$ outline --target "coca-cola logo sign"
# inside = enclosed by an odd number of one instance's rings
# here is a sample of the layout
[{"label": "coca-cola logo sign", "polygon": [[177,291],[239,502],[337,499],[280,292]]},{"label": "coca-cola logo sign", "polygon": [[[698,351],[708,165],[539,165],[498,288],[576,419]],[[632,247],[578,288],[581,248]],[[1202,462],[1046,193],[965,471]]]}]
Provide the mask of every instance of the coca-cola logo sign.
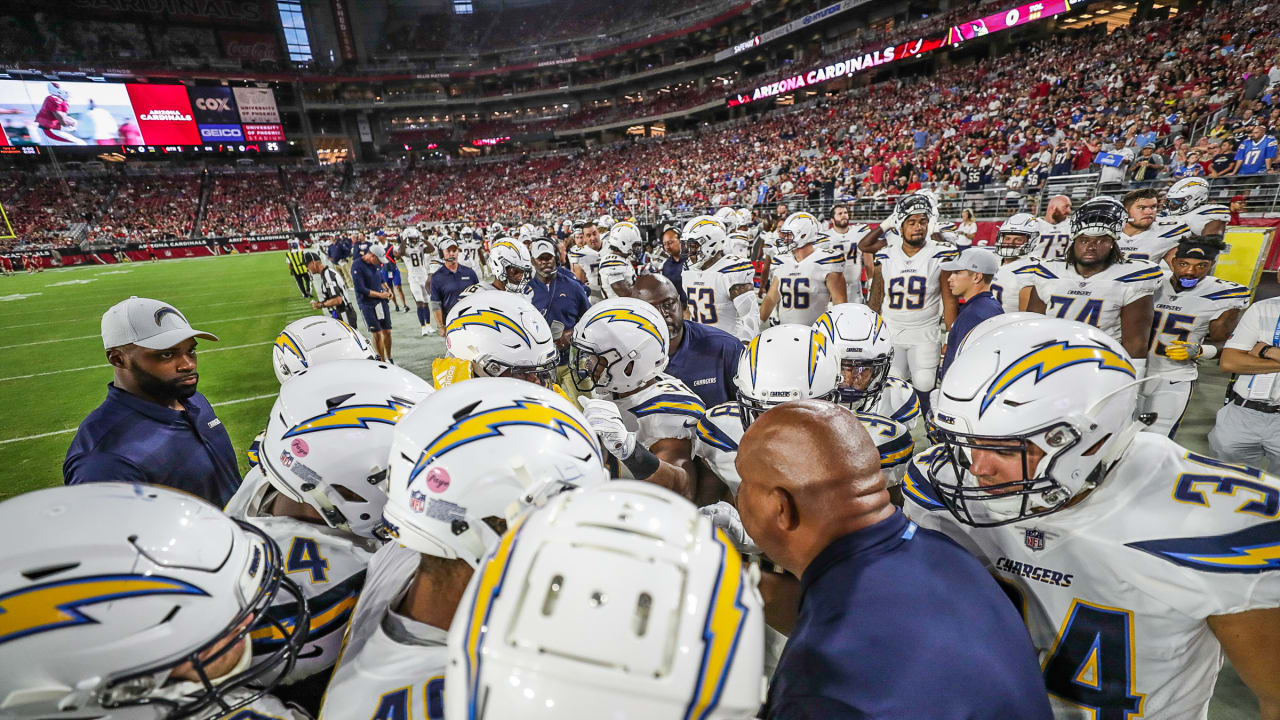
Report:
[{"label": "coca-cola logo sign", "polygon": [[260,33],[223,31],[222,36],[224,52],[228,58],[259,61],[264,60],[274,60],[279,58],[279,48],[274,36]]}]

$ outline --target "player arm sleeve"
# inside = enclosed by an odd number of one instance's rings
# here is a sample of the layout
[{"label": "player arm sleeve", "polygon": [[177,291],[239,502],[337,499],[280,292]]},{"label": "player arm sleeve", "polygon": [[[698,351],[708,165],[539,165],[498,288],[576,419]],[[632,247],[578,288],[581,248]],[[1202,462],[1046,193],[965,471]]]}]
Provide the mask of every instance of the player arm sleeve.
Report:
[{"label": "player arm sleeve", "polygon": [[732,301],[737,314],[737,320],[734,335],[740,338],[750,338],[758,334],[760,326],[759,305],[755,293],[749,291],[738,294]]}]

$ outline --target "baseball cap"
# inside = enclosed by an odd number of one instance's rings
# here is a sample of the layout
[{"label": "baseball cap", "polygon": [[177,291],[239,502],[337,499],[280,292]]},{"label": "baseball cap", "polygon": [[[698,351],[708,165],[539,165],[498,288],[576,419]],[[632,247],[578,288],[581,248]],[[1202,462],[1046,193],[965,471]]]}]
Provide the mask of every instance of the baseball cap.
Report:
[{"label": "baseball cap", "polygon": [[373,242],[368,246],[368,251],[380,258],[385,257],[386,253],[386,248],[381,242]]},{"label": "baseball cap", "polygon": [[101,333],[105,349],[134,344],[150,349],[164,349],[172,347],[192,337],[197,337],[217,341],[217,336],[207,332],[193,329],[183,314],[172,306],[159,300],[132,296],[108,309],[102,316]]},{"label": "baseball cap", "polygon": [[531,246],[531,257],[536,258],[546,254],[556,255],[556,248],[554,244],[547,240],[535,240]]},{"label": "baseball cap", "polygon": [[941,270],[949,272],[964,271],[971,271],[986,275],[994,275],[999,271],[1000,261],[993,252],[983,249],[972,249],[960,253],[958,257],[941,265]]},{"label": "baseball cap", "polygon": [[461,248],[458,240],[451,236],[446,236],[439,244],[439,248],[442,250],[449,247]]}]

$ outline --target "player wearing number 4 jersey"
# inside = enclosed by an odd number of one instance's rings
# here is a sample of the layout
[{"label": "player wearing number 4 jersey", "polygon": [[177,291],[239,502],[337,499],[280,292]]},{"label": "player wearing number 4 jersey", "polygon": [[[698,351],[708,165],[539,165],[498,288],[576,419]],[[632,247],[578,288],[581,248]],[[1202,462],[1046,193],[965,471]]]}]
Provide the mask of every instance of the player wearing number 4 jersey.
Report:
[{"label": "player wearing number 4 jersey", "polygon": [[895,375],[909,380],[915,389],[921,405],[928,413],[928,394],[935,387],[941,352],[943,322],[948,329],[956,316],[957,303],[948,286],[947,279],[950,274],[942,269],[942,264],[955,258],[958,252],[954,246],[927,239],[928,230],[936,217],[931,201],[923,195],[913,195],[903,200],[896,212],[901,218],[902,244],[888,246],[877,252],[868,306],[883,317],[890,331],[894,348],[892,370]]},{"label": "player wearing number 4 jersey", "polygon": [[1259,471],[1193,453],[1133,420],[1138,373],[1121,346],[1097,328],[1059,319],[1025,318],[1013,321],[992,319],[975,329],[943,382],[934,415],[940,444],[916,457],[904,484],[908,515],[922,526],[943,531],[984,561],[1022,611],[1037,650],[1055,716],[1061,720],[1123,720],[1140,717],[1167,720],[1204,720],[1224,653],[1259,699],[1263,718],[1280,718],[1280,504],[1280,481]]},{"label": "player wearing number 4 jersey", "polygon": [[710,216],[702,216],[687,222],[681,237],[681,255],[685,265],[681,277],[688,302],[689,318],[695,322],[716,327],[746,342],[759,333],[759,312],[753,285],[754,266],[745,258],[728,254],[729,238],[720,222]]},{"label": "player wearing number 4 jersey", "polygon": [[846,289],[843,271],[845,260],[842,254],[821,251],[816,244],[822,239],[817,219],[809,213],[797,212],[789,216],[779,228],[777,243],[778,253],[774,256],[770,270],[771,283],[760,309],[761,322],[767,322],[776,306],[780,323],[811,324],[832,304],[846,303]]},{"label": "player wearing number 4 jersey", "polygon": [[1139,376],[1145,375],[1147,351],[1153,320],[1153,295],[1162,278],[1160,269],[1150,262],[1125,261],[1117,244],[1126,213],[1120,203],[1110,198],[1096,198],[1081,206],[1072,219],[1072,239],[1062,260],[1042,262],[1029,271],[1034,277],[1032,293],[1027,304],[1028,311],[1084,323],[1097,327],[1122,344],[1139,369]]},{"label": "player wearing number 4 jersey", "polygon": [[1174,437],[1189,401],[1198,375],[1197,360],[1215,358],[1237,325],[1242,310],[1249,305],[1250,291],[1246,287],[1208,275],[1217,256],[1226,247],[1220,235],[1201,238],[1191,236],[1178,245],[1170,262],[1173,274],[1160,284],[1154,298],[1155,306],[1149,372],[1154,378],[1142,387],[1142,411],[1155,414],[1156,418],[1148,430]]}]

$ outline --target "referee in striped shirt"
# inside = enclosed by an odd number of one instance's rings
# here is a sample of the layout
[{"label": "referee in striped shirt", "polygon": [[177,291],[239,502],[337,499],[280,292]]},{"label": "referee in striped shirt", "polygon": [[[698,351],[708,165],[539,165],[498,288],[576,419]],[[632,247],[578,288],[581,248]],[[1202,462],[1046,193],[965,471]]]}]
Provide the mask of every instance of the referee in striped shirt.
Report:
[{"label": "referee in striped shirt", "polygon": [[307,269],[303,251],[300,249],[298,241],[292,240],[286,253],[287,262],[291,274],[294,278],[304,299],[312,299],[310,283],[310,277]]}]

